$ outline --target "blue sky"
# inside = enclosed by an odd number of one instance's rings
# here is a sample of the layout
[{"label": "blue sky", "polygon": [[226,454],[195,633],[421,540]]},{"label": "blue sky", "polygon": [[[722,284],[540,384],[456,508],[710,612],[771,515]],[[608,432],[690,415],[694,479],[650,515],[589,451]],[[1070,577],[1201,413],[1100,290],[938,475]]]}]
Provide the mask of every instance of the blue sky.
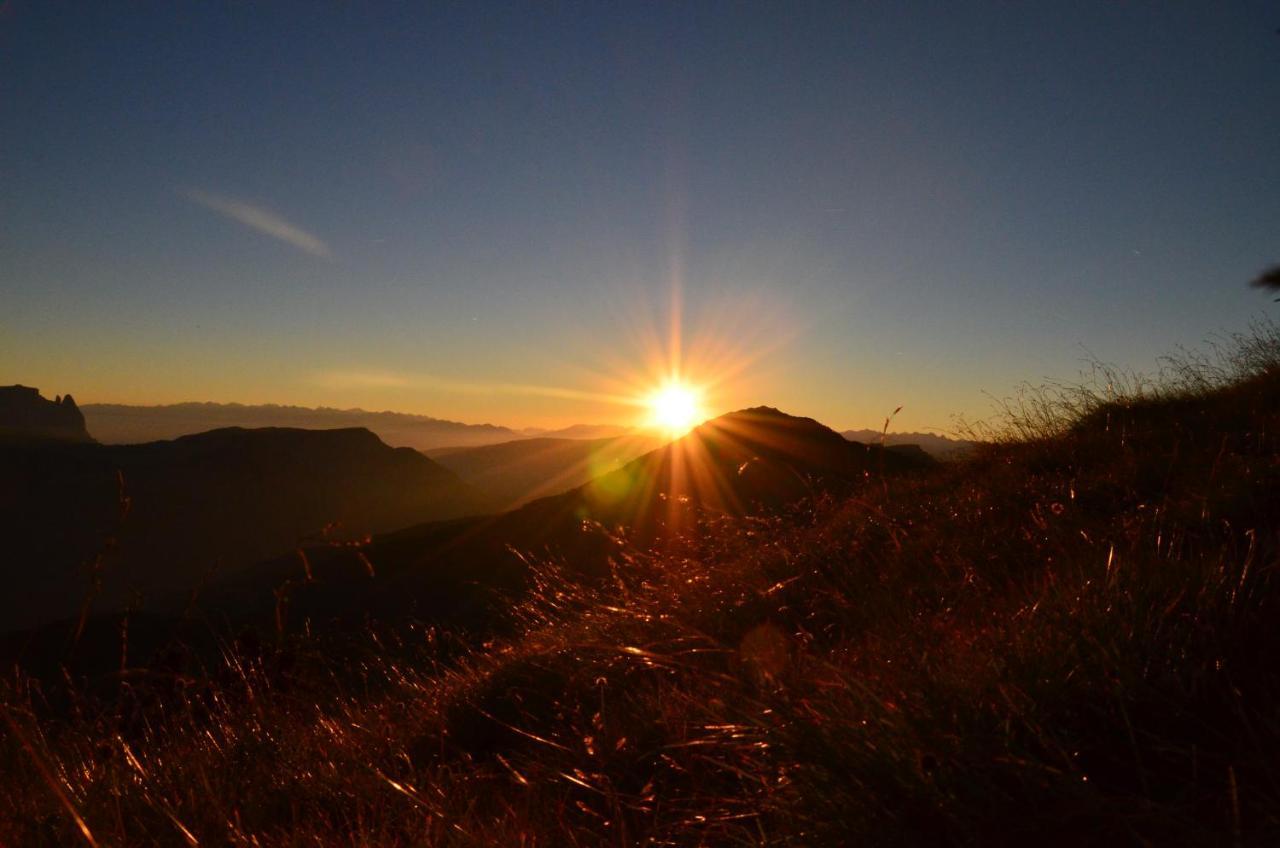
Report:
[{"label": "blue sky", "polygon": [[1272,4],[219,4],[58,4],[9,1],[0,11],[0,378],[91,401],[162,402],[206,400],[364,406],[515,425],[627,420],[635,410],[618,402],[657,376],[678,301],[683,368],[694,381],[715,383],[710,411],[767,403],[841,427],[874,426],[900,404],[899,428],[948,428],[955,413],[978,418],[1020,381],[1073,376],[1085,355],[1149,371],[1159,356],[1273,311],[1269,299],[1244,284],[1280,256],[1280,14]]}]

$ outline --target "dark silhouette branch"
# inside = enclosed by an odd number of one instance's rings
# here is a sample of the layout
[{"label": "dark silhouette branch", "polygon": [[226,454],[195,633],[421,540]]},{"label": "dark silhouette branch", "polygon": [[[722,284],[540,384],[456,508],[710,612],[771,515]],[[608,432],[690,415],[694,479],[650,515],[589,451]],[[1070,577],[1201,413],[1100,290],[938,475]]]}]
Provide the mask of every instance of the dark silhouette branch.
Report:
[{"label": "dark silhouette branch", "polygon": [[[1266,289],[1272,291],[1280,291],[1280,265],[1276,265],[1264,271],[1251,281],[1251,286],[1257,288]],[[1276,298],[1277,302],[1280,302],[1280,298]]]}]

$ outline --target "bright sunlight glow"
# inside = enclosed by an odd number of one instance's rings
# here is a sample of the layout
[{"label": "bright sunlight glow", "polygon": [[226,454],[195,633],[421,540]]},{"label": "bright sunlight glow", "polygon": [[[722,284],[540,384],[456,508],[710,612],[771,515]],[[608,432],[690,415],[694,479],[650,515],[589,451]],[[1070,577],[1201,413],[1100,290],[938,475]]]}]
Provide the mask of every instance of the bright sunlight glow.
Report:
[{"label": "bright sunlight glow", "polygon": [[701,421],[702,413],[700,401],[700,392],[688,385],[673,381],[656,390],[648,399],[652,425],[673,437],[682,435]]}]

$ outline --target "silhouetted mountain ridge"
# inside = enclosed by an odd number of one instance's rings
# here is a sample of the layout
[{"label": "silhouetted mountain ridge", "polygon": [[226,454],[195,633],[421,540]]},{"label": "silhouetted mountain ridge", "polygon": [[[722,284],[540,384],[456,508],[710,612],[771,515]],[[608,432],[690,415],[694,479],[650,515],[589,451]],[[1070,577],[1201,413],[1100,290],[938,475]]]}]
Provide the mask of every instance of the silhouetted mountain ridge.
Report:
[{"label": "silhouetted mountain ridge", "polygon": [[793,416],[767,405],[727,413],[700,425],[689,434],[578,490],[591,509],[615,521],[629,513],[631,525],[645,526],[653,507],[644,500],[659,495],[707,509],[737,514],[779,508],[820,491],[844,491],[863,482],[869,474],[897,473],[931,466],[933,462],[850,441],[812,418]]},{"label": "silhouetted mountain ridge", "polygon": [[93,441],[86,428],[84,416],[71,395],[59,396],[52,401],[41,396],[38,389],[21,385],[0,387],[0,439],[51,439],[76,442],[89,442]]}]

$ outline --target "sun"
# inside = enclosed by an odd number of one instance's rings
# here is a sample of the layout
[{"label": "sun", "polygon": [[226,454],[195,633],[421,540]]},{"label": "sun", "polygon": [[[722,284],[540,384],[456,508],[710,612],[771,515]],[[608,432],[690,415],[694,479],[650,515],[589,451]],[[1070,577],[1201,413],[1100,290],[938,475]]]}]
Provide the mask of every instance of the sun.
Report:
[{"label": "sun", "polygon": [[655,390],[647,399],[652,426],[663,431],[672,437],[683,435],[702,420],[701,392],[694,387],[678,381],[672,381]]}]

